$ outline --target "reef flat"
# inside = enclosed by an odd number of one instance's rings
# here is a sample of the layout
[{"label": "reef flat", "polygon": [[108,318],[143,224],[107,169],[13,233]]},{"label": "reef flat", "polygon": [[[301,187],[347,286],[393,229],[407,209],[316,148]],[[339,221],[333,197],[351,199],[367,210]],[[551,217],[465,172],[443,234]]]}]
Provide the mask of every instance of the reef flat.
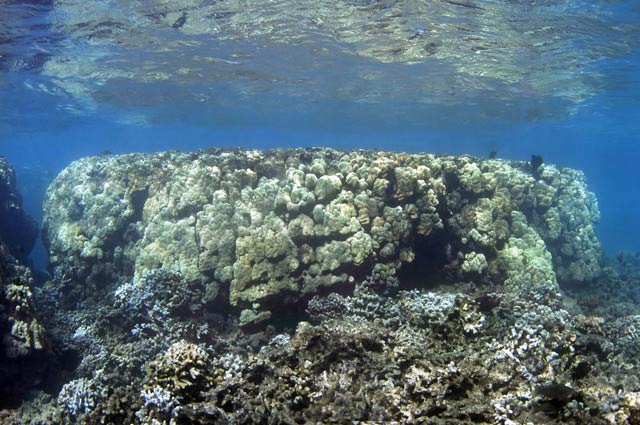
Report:
[{"label": "reef flat", "polygon": [[601,303],[617,303],[615,295],[596,305],[583,294],[596,288],[623,287],[620,275],[604,261],[594,229],[600,213],[581,172],[561,167],[491,159],[370,151],[340,151],[328,149],[285,149],[268,151],[216,149],[191,153],[108,155],[75,161],[53,181],[46,196],[44,234],[54,278],[36,291],[36,303],[47,329],[58,374],[50,377],[49,388],[5,418],[22,423],[132,423],[155,424],[208,423],[346,423],[369,421],[424,424],[631,423],[640,419],[640,381],[636,374],[640,341],[634,330],[640,314],[636,301],[630,301],[624,309],[606,309]]}]

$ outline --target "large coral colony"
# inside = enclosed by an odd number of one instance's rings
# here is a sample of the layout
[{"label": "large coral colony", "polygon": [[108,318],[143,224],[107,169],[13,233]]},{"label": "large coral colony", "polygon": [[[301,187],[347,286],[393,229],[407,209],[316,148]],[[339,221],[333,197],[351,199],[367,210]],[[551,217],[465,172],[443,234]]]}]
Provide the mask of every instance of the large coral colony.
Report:
[{"label": "large coral colony", "polygon": [[599,210],[581,172],[551,165],[469,157],[322,149],[287,149],[267,151],[218,149],[189,153],[106,155],[75,161],[54,180],[46,194],[43,235],[52,274],[44,284],[34,284],[29,269],[18,263],[6,244],[0,250],[0,330],[4,334],[0,361],[1,423],[16,424],[296,424],[347,423],[466,424],[640,424],[640,310],[638,306],[640,259],[627,253],[612,261],[602,255],[594,230]]}]

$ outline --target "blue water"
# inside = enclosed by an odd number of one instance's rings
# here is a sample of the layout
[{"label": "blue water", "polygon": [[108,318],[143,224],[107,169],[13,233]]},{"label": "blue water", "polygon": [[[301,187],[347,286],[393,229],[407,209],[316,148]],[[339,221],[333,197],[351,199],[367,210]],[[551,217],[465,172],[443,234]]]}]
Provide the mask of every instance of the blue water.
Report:
[{"label": "blue water", "polygon": [[[353,2],[368,22],[354,21],[349,31],[330,28],[317,16],[307,20],[307,12],[296,10],[292,18],[273,18],[277,24],[252,27],[239,11],[198,15],[218,6],[216,2],[184,2],[170,10],[151,14],[154,2],[94,2],[0,1],[0,152],[15,165],[28,212],[41,219],[40,203],[47,183],[72,160],[106,151],[121,153],[226,146],[261,148],[304,146],[329,146],[339,148],[368,148],[486,156],[493,150],[502,158],[528,160],[533,153],[542,155],[546,162],[582,169],[598,198],[601,211],[599,235],[605,249],[611,253],[621,250],[640,251],[640,146],[640,5],[630,0],[609,3],[556,1],[503,3],[479,0],[475,9],[444,2]],[[424,33],[433,39],[414,57],[411,49],[394,57],[378,53],[389,45],[427,43]],[[392,8],[407,16],[387,28],[389,40],[366,25],[385,25],[397,15]],[[41,246],[33,254],[37,264],[45,264]],[[421,12],[425,6],[440,13],[430,18]],[[452,47],[447,44],[458,37],[465,42]],[[363,36],[355,41],[348,37],[355,33]]]}]

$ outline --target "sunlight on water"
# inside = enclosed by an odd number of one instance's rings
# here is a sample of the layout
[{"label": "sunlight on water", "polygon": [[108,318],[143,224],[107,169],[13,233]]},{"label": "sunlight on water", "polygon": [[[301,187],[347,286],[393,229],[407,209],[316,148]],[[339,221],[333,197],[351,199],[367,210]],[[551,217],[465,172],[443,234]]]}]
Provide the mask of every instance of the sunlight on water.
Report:
[{"label": "sunlight on water", "polygon": [[[611,81],[611,70],[604,74],[599,65],[605,61],[626,76],[638,68],[625,63],[624,57],[637,50],[640,33],[637,22],[626,19],[628,7],[621,12],[605,4],[570,1],[519,2],[463,0],[399,1],[208,1],[86,2],[69,0],[52,2],[6,2],[0,16],[4,31],[0,67],[34,74],[23,83],[2,81],[10,96],[19,97],[22,89],[42,93],[64,115],[109,115],[120,121],[152,124],[173,119],[201,124],[229,124],[224,115],[268,122],[294,109],[312,116],[338,105],[346,111],[336,118],[336,125],[356,123],[368,127],[392,120],[394,126],[439,126],[465,119],[531,120],[572,114],[594,96],[617,84]],[[5,112],[3,127],[10,126]]]}]

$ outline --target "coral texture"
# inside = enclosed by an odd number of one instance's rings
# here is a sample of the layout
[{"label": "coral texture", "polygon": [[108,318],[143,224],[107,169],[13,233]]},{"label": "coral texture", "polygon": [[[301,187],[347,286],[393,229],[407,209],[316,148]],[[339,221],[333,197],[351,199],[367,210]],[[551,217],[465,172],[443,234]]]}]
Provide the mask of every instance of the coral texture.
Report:
[{"label": "coral texture", "polygon": [[106,156],[79,160],[62,172],[49,188],[45,209],[45,230],[52,266],[69,270],[73,275],[71,293],[75,300],[101,295],[119,279],[138,281],[146,271],[162,268],[178,272],[210,301],[217,299],[245,311],[245,323],[267,319],[282,302],[293,304],[319,293],[340,290],[372,274],[374,266],[399,279],[421,269],[438,273],[437,279],[454,280],[468,278],[480,281],[499,281],[516,290],[534,285],[557,291],[557,283],[594,280],[600,271],[600,251],[593,227],[598,218],[597,203],[578,171],[546,165],[533,175],[526,164],[466,157],[437,157],[432,155],[366,151],[300,150],[267,151],[213,150],[194,153],[170,152],[152,155]]},{"label": "coral texture", "polygon": [[[627,371],[639,367],[640,339],[635,331],[640,324],[637,314],[606,324],[599,318],[581,315],[573,317],[564,309],[547,305],[542,298],[509,292],[483,292],[468,283],[444,286],[436,290],[413,289],[390,296],[378,293],[376,281],[361,281],[352,296],[314,297],[309,303],[308,318],[288,333],[261,335],[258,345],[231,328],[212,337],[184,337],[188,333],[160,327],[150,336],[130,335],[128,339],[111,335],[103,339],[105,355],[90,360],[93,371],[81,368],[77,373],[86,374],[65,384],[55,402],[23,407],[19,423],[30,423],[27,418],[49,412],[50,423],[222,424],[343,423],[349,422],[458,424],[632,424],[639,407],[640,379]],[[140,349],[153,341],[175,341],[147,352]],[[114,327],[99,320],[103,335],[114,331]],[[143,362],[147,367],[131,366],[131,362]]]},{"label": "coral texture", "polygon": [[631,371],[640,367],[640,308],[636,294],[640,285],[638,256],[621,256],[613,266],[602,259],[593,227],[599,212],[580,172],[544,164],[533,172],[527,163],[384,152],[319,150],[228,151],[92,157],[72,164],[51,185],[46,204],[46,231],[54,275],[35,295],[47,327],[55,330],[55,350],[77,359],[66,364],[55,395],[38,395],[2,419],[9,424],[65,423],[202,424],[404,423],[447,424],[628,424],[638,420],[640,381]]}]

